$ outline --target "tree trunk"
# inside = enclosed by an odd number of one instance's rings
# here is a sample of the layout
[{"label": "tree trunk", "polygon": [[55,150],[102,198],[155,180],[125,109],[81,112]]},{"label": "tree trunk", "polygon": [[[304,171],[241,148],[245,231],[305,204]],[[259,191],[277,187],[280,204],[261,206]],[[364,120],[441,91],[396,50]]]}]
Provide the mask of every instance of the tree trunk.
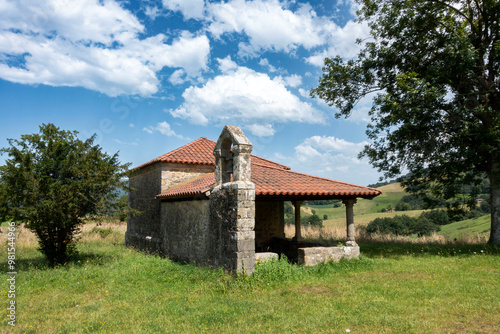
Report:
[{"label": "tree trunk", "polygon": [[500,245],[500,162],[495,161],[493,164],[492,169],[490,173],[490,187],[491,221],[491,229],[489,243],[494,244]]}]

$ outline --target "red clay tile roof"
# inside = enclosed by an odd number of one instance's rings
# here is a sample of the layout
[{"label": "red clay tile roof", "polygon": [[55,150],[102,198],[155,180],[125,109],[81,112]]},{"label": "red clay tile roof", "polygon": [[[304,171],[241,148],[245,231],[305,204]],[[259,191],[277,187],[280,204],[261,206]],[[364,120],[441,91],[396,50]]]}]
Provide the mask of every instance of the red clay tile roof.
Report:
[{"label": "red clay tile roof", "polygon": [[[291,171],[290,167],[252,155],[251,166],[252,170],[251,181],[255,184],[257,196],[307,197],[335,197],[339,198],[352,197],[365,197],[369,198],[377,196],[382,193],[378,189],[370,188]],[[213,152],[216,142],[206,138],[202,137],[177,149],[158,157],[135,168],[136,170],[160,162],[209,165],[215,165],[215,159]],[[214,187],[216,178],[213,173],[209,173],[177,185],[156,196],[163,199],[202,195]]]},{"label": "red clay tile roof", "polygon": [[256,195],[291,196],[296,196],[353,197],[374,197],[380,195],[381,191],[377,189],[352,184],[329,179],[292,171],[257,165],[252,165],[252,172],[251,179],[256,188]]},{"label": "red clay tile roof", "polygon": [[160,162],[182,163],[191,164],[210,165],[214,165],[215,158],[213,154],[213,150],[215,146],[215,142],[202,136],[201,138],[160,156],[135,168],[140,169],[155,163]]},{"label": "red clay tile roof", "polygon": [[[202,137],[194,141],[174,150],[136,167],[135,169],[140,169],[158,162],[183,163],[188,164],[211,165],[215,165],[215,159],[213,152],[216,142],[206,138]],[[252,163],[289,170],[290,167],[253,155],[252,156]]]},{"label": "red clay tile roof", "polygon": [[[256,196],[263,196],[290,198],[305,197],[312,198],[345,198],[360,197],[371,198],[380,195],[381,191],[377,189],[352,184],[319,177],[309,175],[279,168],[271,167],[259,164],[252,164],[252,169],[251,180],[255,185]],[[164,199],[201,195],[210,190],[215,186],[215,177],[213,173],[202,176],[171,188],[157,196],[157,198]]]}]

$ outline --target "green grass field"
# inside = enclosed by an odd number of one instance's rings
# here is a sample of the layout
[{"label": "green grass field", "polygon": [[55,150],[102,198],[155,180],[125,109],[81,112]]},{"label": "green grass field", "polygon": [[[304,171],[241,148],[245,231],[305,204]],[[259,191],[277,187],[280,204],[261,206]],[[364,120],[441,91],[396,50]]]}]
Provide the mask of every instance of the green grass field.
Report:
[{"label": "green grass field", "polygon": [[[36,240],[24,229],[18,228],[16,270],[16,327],[7,326],[7,307],[2,308],[2,332],[19,333],[312,333],[394,333],[495,333],[500,326],[500,249],[478,245],[450,244],[442,245],[368,242],[361,244],[362,259],[321,265],[314,267],[301,267],[281,261],[260,265],[253,276],[234,278],[220,270],[199,267],[141,253],[123,246],[123,223],[98,227],[87,226],[79,245],[80,255],[71,263],[54,269],[48,268],[42,256],[36,249]],[[6,260],[6,247],[2,247],[1,258]],[[7,276],[3,270],[0,279],[6,283]],[[1,236],[5,246],[5,232]]]},{"label": "green grass field", "polygon": [[450,239],[460,239],[466,236],[474,235],[483,236],[489,236],[490,231],[491,227],[491,215],[486,215],[478,218],[461,221],[446,225],[441,227],[440,235],[443,235]]}]

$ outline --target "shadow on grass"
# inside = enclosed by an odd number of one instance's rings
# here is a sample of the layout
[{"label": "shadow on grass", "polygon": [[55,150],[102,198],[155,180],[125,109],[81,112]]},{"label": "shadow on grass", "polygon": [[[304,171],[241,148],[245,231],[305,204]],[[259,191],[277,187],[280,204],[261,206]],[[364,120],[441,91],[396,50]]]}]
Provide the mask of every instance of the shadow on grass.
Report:
[{"label": "shadow on grass", "polygon": [[433,255],[449,257],[454,256],[470,256],[479,254],[492,255],[500,255],[500,246],[496,245],[484,244],[449,243],[445,244],[431,243],[420,243],[385,241],[357,241],[360,247],[361,253],[365,256],[372,258],[388,257],[411,256],[424,256]]},{"label": "shadow on grass", "polygon": [[[63,265],[50,266],[47,260],[41,253],[37,256],[26,258],[16,258],[14,267],[16,272],[19,273],[24,271],[41,270],[45,270],[57,268],[71,267],[73,266],[80,267],[87,264],[98,265],[103,265],[110,262],[113,258],[113,257],[100,253],[86,252],[80,252],[71,257],[68,262]],[[7,261],[0,262],[0,268],[4,268],[6,272],[10,272]]]}]

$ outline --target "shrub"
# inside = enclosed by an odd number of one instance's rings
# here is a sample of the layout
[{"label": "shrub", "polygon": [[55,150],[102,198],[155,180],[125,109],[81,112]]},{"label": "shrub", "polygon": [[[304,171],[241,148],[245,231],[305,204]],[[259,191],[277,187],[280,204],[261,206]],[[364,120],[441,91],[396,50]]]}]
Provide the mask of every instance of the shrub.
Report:
[{"label": "shrub", "polygon": [[379,233],[383,234],[406,235],[417,234],[419,237],[431,235],[432,233],[440,230],[439,226],[435,225],[432,221],[425,217],[413,218],[406,215],[402,215],[400,216],[396,216],[392,218],[378,218],[369,223],[366,230],[368,234]]},{"label": "shrub", "polygon": [[425,218],[427,219],[436,225],[441,226],[446,225],[450,223],[450,220],[447,212],[448,211],[440,209],[442,210],[433,210],[425,212],[423,212],[420,216],[420,218]]},{"label": "shrub", "polygon": [[109,155],[98,146],[94,145],[95,135],[84,141],[78,139],[77,132],[64,131],[51,124],[42,124],[39,134],[22,135],[20,140],[8,139],[10,147],[0,149],[0,153],[5,153],[9,156],[4,166],[0,166],[0,220],[11,219],[20,223],[26,223],[26,227],[35,233],[38,239],[40,251],[45,255],[50,265],[64,264],[75,251],[76,236],[85,218],[96,215],[105,210],[108,203],[112,203],[117,196],[116,187],[125,187],[121,178],[125,175],[128,165],[121,165],[117,154]]},{"label": "shrub", "polygon": [[397,203],[396,208],[395,206],[396,211],[408,211],[412,209],[411,205],[407,203],[401,201]]}]

